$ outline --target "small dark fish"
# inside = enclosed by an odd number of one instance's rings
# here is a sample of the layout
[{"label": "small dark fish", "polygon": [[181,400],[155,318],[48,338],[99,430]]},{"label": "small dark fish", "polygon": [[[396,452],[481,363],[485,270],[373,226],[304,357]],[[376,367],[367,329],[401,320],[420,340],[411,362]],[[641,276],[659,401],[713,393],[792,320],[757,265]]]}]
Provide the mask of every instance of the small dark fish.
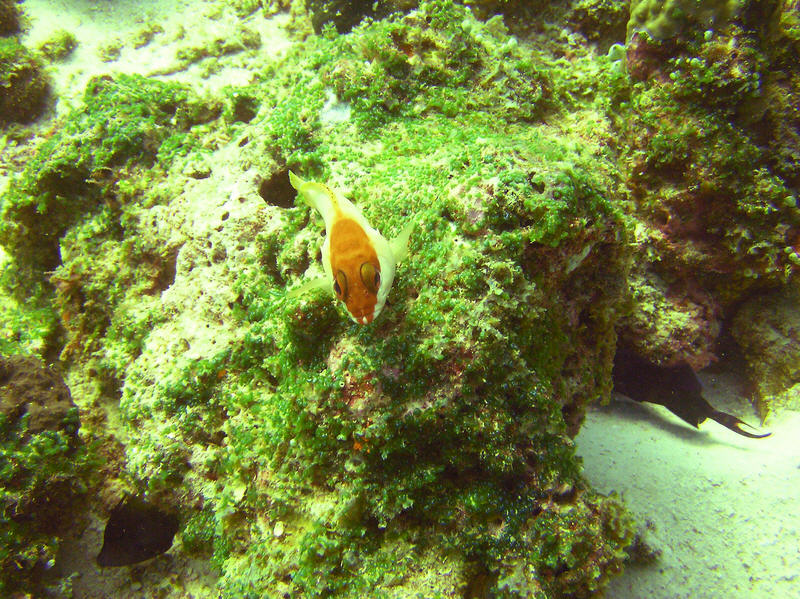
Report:
[{"label": "small dark fish", "polygon": [[163,553],[170,549],[175,534],[180,526],[176,515],[167,513],[138,497],[127,497],[120,501],[112,510],[104,532],[104,540],[102,548],[96,559],[98,565],[102,567],[113,567],[130,565],[147,560]]},{"label": "small dark fish", "polygon": [[662,367],[649,362],[629,347],[620,345],[614,357],[613,376],[614,390],[638,402],[648,402],[662,405],[686,422],[696,427],[709,417],[738,434],[751,438],[764,438],[772,433],[754,434],[742,429],[741,425],[753,428],[732,415],[714,409],[702,395],[702,386],[693,369],[685,362],[675,366]]}]

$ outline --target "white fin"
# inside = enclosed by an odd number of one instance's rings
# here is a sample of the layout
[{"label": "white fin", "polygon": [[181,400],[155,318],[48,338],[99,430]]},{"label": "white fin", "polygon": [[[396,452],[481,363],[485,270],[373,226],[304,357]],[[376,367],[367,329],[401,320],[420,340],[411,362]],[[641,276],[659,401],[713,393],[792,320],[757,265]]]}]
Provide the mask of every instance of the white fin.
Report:
[{"label": "white fin", "polygon": [[328,289],[329,283],[327,277],[316,277],[303,283],[287,292],[286,297],[291,298],[295,298],[308,292],[317,289]]},{"label": "white fin", "polygon": [[326,229],[330,228],[335,212],[335,207],[334,205],[335,197],[330,188],[323,184],[306,181],[291,171],[289,171],[290,184],[302,195],[306,202],[318,211],[325,221]]},{"label": "white fin", "polygon": [[408,244],[410,236],[416,223],[412,221],[407,225],[403,229],[395,238],[390,241],[390,246],[396,262],[398,263],[404,260],[408,253]]}]

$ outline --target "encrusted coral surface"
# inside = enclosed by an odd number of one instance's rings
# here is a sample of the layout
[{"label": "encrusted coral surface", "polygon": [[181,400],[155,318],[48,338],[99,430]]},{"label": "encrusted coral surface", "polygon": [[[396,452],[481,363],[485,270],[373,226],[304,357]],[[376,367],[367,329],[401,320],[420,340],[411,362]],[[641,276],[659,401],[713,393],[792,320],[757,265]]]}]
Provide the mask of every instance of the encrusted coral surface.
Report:
[{"label": "encrusted coral surface", "polygon": [[30,593],[43,594],[48,587],[58,587],[57,578],[47,572],[52,569],[61,538],[79,518],[80,501],[86,494],[89,475],[87,453],[77,433],[80,425],[78,411],[60,374],[33,357],[0,355],[0,503],[2,510],[0,517],[0,592],[5,594],[23,588]]},{"label": "encrusted coral surface", "polygon": [[738,310],[732,322],[731,331],[742,350],[748,363],[760,414],[764,419],[772,412],[782,409],[800,409],[800,293],[797,288],[789,288],[784,290],[755,295],[747,300]]},{"label": "encrusted coral surface", "polygon": [[[719,328],[746,293],[783,285],[794,274],[799,217],[794,195],[795,79],[770,74],[768,64],[788,70],[796,44],[790,16],[777,17],[768,32],[748,26],[748,11],[726,31],[687,35],[676,44],[637,34],[622,61],[625,17],[619,3],[585,0],[551,8],[534,33],[523,23],[513,36],[500,16],[478,21],[465,7],[440,0],[337,34],[329,24],[273,61],[260,56],[255,42],[231,49],[251,57],[252,79],[204,99],[183,85],[121,74],[92,79],[81,101],[16,156],[27,163],[0,202],[0,240],[9,256],[4,267],[0,351],[27,350],[59,358],[85,419],[85,436],[125,446],[125,471],[100,483],[104,499],[112,486],[131,486],[182,513],[179,552],[212,561],[217,577],[204,589],[208,596],[463,597],[591,597],[620,569],[633,540],[633,524],[617,499],[598,495],[583,480],[571,445],[589,401],[609,395],[617,328],[655,361],[686,360],[699,368],[712,359]],[[389,239],[413,220],[409,258],[400,265],[386,309],[370,327],[353,324],[327,292],[294,297],[286,292],[319,273],[323,222],[288,186],[288,169],[342,190]],[[200,52],[187,61],[211,72],[228,53]],[[307,34],[311,27],[297,6],[290,27]],[[779,52],[764,52],[767,39],[788,40]],[[234,6],[245,17],[256,9],[246,2]],[[499,3],[508,15],[516,3]]]},{"label": "encrusted coral surface", "polygon": [[48,88],[47,78],[40,63],[27,48],[22,45],[15,37],[0,37],[0,123],[17,122],[27,123],[35,119],[44,111]]},{"label": "encrusted coral surface", "polygon": [[621,120],[630,150],[627,159],[628,185],[636,219],[636,235],[642,257],[631,289],[637,298],[625,334],[652,359],[665,362],[687,360],[699,369],[715,358],[714,343],[724,320],[732,316],[737,304],[751,292],[786,284],[798,267],[797,239],[800,234],[800,211],[797,204],[797,155],[786,148],[795,143],[798,114],[786,111],[800,100],[796,71],[786,63],[787,55],[799,55],[792,7],[754,1],[742,9],[741,19],[712,30],[690,30],[682,37],[660,40],[638,33],[627,47],[627,60],[632,77],[643,80],[631,90],[630,109]]},{"label": "encrusted coral surface", "polygon": [[[129,468],[156,490],[176,488],[176,475],[204,508],[195,518],[215,521],[214,556],[222,568],[221,588],[236,596],[250,589],[361,597],[371,589],[399,596],[428,589],[429,596],[451,596],[483,581],[495,593],[591,594],[619,565],[631,531],[619,506],[584,489],[567,434],[576,430],[584,404],[599,387],[607,392],[614,314],[624,270],[619,218],[607,196],[616,182],[591,169],[592,149],[549,128],[525,125],[554,106],[541,100],[549,75],[497,25],[484,26],[450,4],[438,3],[419,13],[370,26],[346,38],[316,41],[304,55],[291,56],[276,93],[240,134],[258,177],[245,173],[213,210],[203,197],[206,214],[219,212],[220,240],[197,245],[189,239],[178,254],[175,283],[162,295],[196,326],[169,322],[151,334],[122,387],[123,417],[142,431],[138,450],[129,452]],[[326,294],[287,300],[284,291],[309,269],[318,272],[319,222],[305,207],[293,208],[278,180],[288,177],[284,163],[347,190],[369,218],[389,237],[409,219],[417,221],[409,261],[399,270],[389,306],[374,327],[353,327]],[[351,119],[337,120],[326,84],[350,105]],[[447,50],[456,38],[472,58],[447,64]],[[200,203],[201,188],[216,185],[213,169],[208,182],[183,195],[187,203]],[[496,56],[512,58],[512,67],[495,67]],[[468,94],[480,80],[485,90]]]}]

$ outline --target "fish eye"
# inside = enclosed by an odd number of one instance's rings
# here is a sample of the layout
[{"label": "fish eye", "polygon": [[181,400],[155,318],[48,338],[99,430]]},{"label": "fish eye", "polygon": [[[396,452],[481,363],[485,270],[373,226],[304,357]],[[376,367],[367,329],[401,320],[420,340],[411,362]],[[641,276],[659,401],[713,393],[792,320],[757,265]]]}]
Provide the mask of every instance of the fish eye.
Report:
[{"label": "fish eye", "polygon": [[380,272],[371,262],[366,262],[361,265],[360,274],[362,281],[368,290],[372,293],[377,294],[380,284]]},{"label": "fish eye", "polygon": [[334,281],[333,288],[335,293],[340,300],[344,300],[347,294],[347,281],[345,273],[343,271],[339,270],[336,274]]}]

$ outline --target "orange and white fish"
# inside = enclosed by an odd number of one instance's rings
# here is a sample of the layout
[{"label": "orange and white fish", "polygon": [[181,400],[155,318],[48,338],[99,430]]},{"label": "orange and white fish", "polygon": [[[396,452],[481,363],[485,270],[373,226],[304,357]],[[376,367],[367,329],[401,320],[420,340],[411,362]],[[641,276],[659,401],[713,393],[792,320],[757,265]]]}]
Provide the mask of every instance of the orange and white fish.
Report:
[{"label": "orange and white fish", "polygon": [[[384,306],[395,275],[396,265],[407,255],[407,246],[413,223],[406,226],[397,238],[389,242],[366,221],[360,210],[345,197],[321,183],[306,181],[290,171],[289,175],[291,184],[307,202],[319,212],[324,219],[326,230],[326,237],[322,247],[322,258],[323,268],[327,276],[325,282],[331,285],[336,297],[344,303],[352,319],[359,324],[369,324],[378,316]],[[297,291],[303,291],[308,287],[304,286]]]}]

